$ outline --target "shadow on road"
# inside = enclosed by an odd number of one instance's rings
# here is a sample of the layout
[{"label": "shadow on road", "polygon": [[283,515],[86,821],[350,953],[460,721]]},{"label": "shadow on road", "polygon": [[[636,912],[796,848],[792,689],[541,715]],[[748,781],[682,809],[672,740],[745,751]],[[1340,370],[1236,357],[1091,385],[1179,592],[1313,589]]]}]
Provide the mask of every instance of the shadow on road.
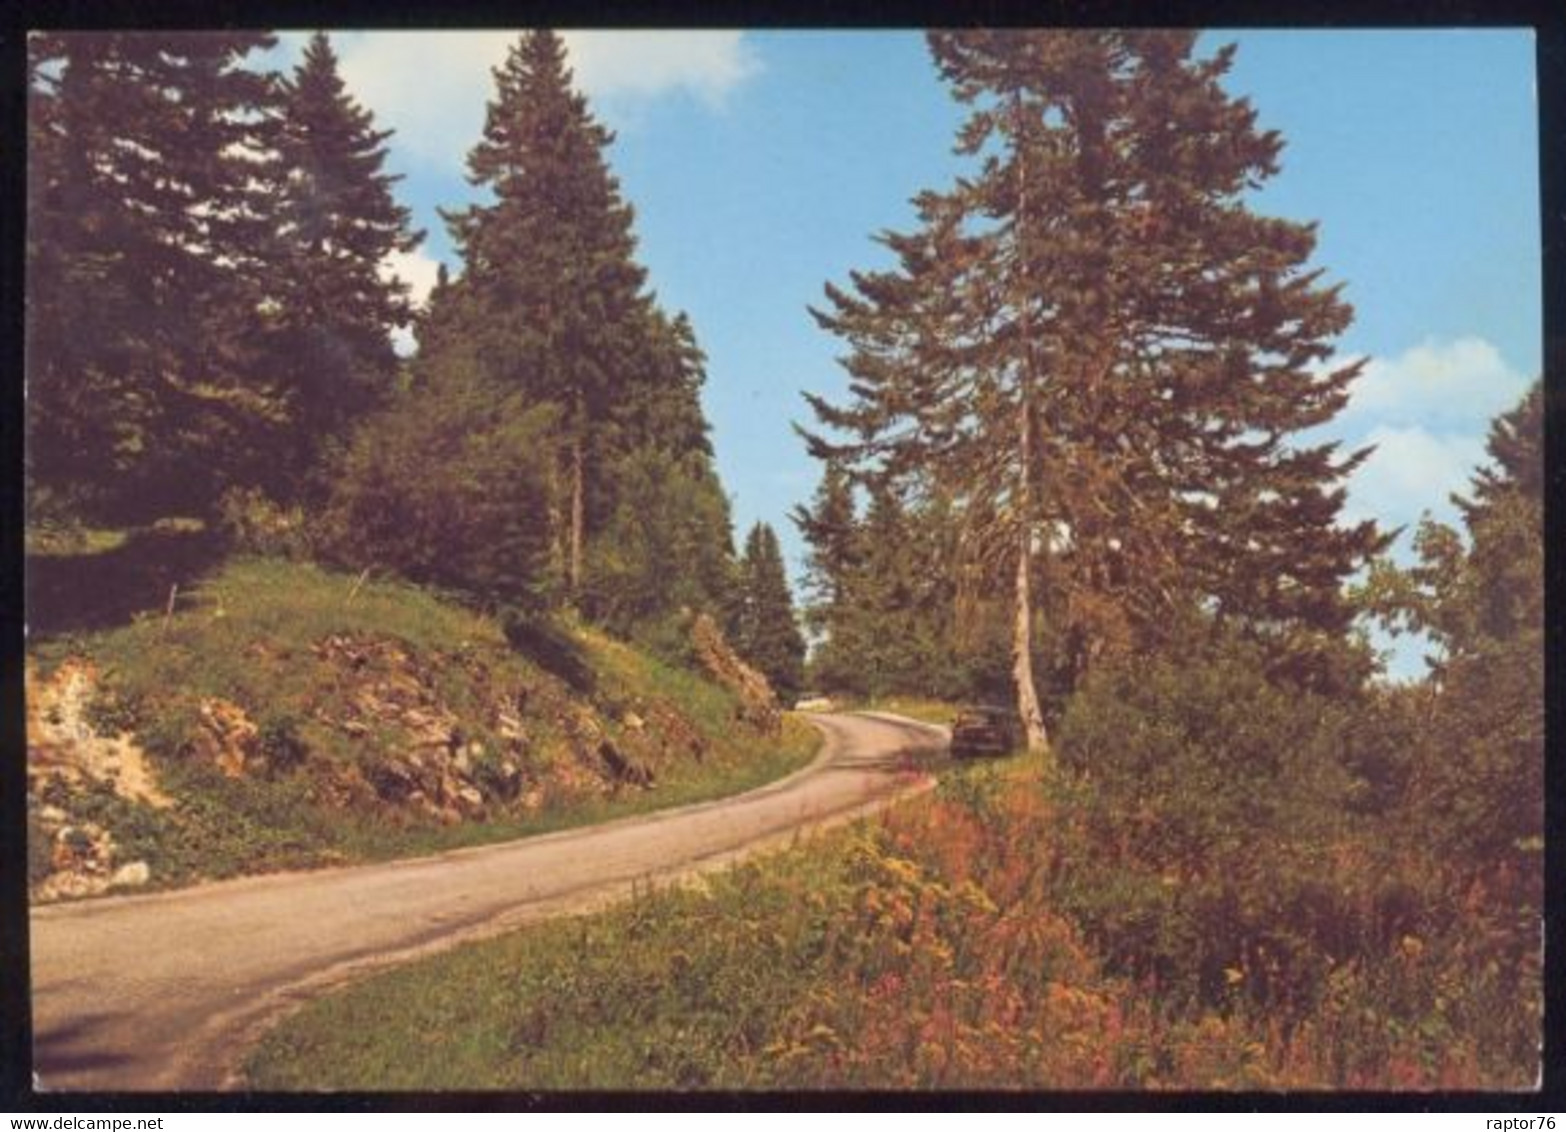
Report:
[{"label": "shadow on road", "polygon": [[104,1025],[124,1017],[122,1013],[103,1012],[80,1016],[54,1027],[35,1032],[33,1048],[33,1065],[41,1090],[51,1087],[51,1078],[84,1070],[108,1068],[124,1064],[131,1060],[130,1054],[110,1052],[102,1048],[103,1043],[93,1040]]}]

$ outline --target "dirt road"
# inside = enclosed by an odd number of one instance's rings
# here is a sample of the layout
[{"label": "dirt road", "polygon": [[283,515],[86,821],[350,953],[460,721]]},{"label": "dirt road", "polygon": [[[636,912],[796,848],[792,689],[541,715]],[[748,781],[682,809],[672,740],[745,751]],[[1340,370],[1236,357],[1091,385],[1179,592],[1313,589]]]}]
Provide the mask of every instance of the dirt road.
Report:
[{"label": "dirt road", "polygon": [[126,1091],[234,1088],[243,1051],[265,1026],[298,1003],[362,972],[552,915],[584,910],[621,897],[639,882],[701,871],[786,841],[802,828],[850,817],[928,781],[908,764],[911,756],[937,749],[944,740],[938,729],[886,716],[813,716],[827,738],[820,756],[804,772],[746,795],[592,827],[414,860],[235,880],[167,893],[43,906],[30,915],[36,1074],[39,1089]]}]

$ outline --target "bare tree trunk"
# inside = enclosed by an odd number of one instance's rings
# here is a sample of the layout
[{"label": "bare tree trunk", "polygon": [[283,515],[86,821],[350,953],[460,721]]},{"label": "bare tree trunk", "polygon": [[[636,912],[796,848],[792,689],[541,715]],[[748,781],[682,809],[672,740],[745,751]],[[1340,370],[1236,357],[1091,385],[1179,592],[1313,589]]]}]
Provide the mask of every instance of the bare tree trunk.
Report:
[{"label": "bare tree trunk", "polygon": [[1032,599],[1031,588],[1033,527],[1031,501],[1032,426],[1030,406],[1025,395],[1019,410],[1019,454],[1022,466],[1018,494],[1018,547],[1014,597],[1013,670],[1019,712],[1024,728],[1029,751],[1049,752],[1049,742],[1036,689],[1032,660]]},{"label": "bare tree trunk", "polygon": [[1016,261],[1018,265],[1016,295],[1022,354],[1018,411],[1018,478],[1016,491],[1017,557],[1014,597],[1013,674],[1018,707],[1029,751],[1048,753],[1050,746],[1037,693],[1032,661],[1032,565],[1035,528],[1033,490],[1035,453],[1034,448],[1033,393],[1036,381],[1036,364],[1027,274],[1026,219],[1028,180],[1020,94],[1013,94],[1013,107],[1017,164]]}]

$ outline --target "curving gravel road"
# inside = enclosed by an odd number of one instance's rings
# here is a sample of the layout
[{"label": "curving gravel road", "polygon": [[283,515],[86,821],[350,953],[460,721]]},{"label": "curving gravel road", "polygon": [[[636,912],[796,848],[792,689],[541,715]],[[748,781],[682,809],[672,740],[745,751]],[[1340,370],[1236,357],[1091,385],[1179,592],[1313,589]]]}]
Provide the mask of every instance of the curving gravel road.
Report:
[{"label": "curving gravel road", "polygon": [[846,820],[929,783],[912,758],[945,745],[941,729],[885,715],[810,716],[827,739],[813,764],[782,781],[737,797],[509,843],[390,863],[241,879],[165,893],[42,906],[30,913],[35,1077],[40,1090],[152,1091],[240,1087],[235,1068],[250,1042],[271,1022],[298,1004],[363,972],[553,915],[583,911],[623,896],[639,883],[697,872],[786,841],[801,829]]}]

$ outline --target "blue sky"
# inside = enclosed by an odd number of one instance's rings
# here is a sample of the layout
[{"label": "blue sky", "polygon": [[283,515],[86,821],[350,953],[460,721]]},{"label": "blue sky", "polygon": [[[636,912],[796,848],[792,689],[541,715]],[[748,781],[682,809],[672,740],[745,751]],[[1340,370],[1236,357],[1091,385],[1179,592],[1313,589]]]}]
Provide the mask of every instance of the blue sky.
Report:
[{"label": "blue sky", "polygon": [[[840,394],[839,343],[818,331],[805,308],[852,269],[885,265],[873,233],[912,226],[909,198],[923,187],[944,188],[963,167],[949,152],[961,111],[940,85],[919,34],[908,32],[567,32],[576,77],[599,117],[619,134],[608,157],[638,215],[639,254],[666,309],[688,311],[710,362],[705,402],[739,537],[757,519],[772,523],[797,574],[804,550],[786,514],[812,492],[819,472],[789,426],[808,417],[800,391]],[[1379,451],[1350,483],[1349,517],[1374,516],[1393,526],[1415,523],[1425,510],[1450,521],[1449,492],[1460,489],[1480,461],[1489,420],[1516,402],[1541,366],[1540,254],[1533,36],[1525,30],[1209,32],[1202,44],[1239,43],[1228,90],[1253,100],[1263,124],[1286,137],[1282,173],[1255,198],[1258,210],[1321,224],[1316,264],[1344,286],[1358,317],[1340,343],[1342,355],[1371,359],[1349,409],[1328,431],[1352,444],[1375,442]],[[431,283],[437,260],[458,267],[435,209],[469,200],[462,159],[479,134],[494,66],[515,36],[505,32],[332,32],[349,87],[387,129],[403,200],[430,235],[420,252],[397,269],[421,290]],[[1417,651],[1402,648],[1393,673],[1417,674]],[[284,36],[278,56],[291,62],[303,36]]]}]

